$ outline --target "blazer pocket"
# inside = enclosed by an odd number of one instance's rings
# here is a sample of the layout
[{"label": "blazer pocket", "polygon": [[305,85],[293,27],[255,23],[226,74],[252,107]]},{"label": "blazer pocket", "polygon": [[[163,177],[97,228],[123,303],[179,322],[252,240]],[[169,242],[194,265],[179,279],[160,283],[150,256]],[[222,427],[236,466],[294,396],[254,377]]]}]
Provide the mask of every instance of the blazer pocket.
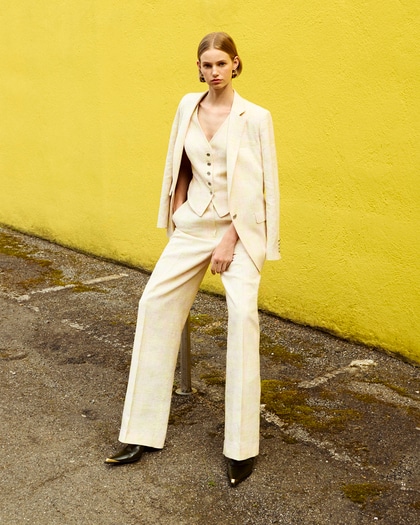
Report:
[{"label": "blazer pocket", "polygon": [[265,211],[258,211],[260,212],[255,212],[255,218],[257,223],[261,223],[265,221],[266,220],[266,216]]},{"label": "blazer pocket", "polygon": [[182,208],[185,206],[188,201],[187,200],[179,206],[172,214],[172,218],[174,218],[178,213],[181,209]]}]

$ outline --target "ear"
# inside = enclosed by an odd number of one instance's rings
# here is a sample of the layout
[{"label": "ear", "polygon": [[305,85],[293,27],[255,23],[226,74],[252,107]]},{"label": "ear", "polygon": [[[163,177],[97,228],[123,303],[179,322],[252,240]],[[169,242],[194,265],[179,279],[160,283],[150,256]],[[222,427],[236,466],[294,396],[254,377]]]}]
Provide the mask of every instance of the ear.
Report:
[{"label": "ear", "polygon": [[197,65],[198,69],[201,73],[200,65],[200,61],[198,59],[196,63]]},{"label": "ear", "polygon": [[233,60],[233,65],[235,70],[239,65],[240,61],[238,56],[235,56]]}]

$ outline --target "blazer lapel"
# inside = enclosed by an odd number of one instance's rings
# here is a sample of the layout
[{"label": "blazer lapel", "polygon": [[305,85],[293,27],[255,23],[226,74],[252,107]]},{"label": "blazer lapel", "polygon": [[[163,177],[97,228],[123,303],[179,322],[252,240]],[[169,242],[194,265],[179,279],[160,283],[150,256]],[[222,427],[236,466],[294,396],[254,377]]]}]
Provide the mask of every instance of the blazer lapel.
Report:
[{"label": "blazer lapel", "polygon": [[246,105],[244,99],[238,95],[235,90],[234,99],[229,120],[227,154],[227,172],[228,192],[230,192],[235,165],[238,154],[243,131],[246,121]]},{"label": "blazer lapel", "polygon": [[174,146],[173,163],[173,186],[175,188],[179,172],[185,140],[192,114],[202,98],[206,95],[206,92],[202,93],[197,93],[195,97],[191,97],[187,104],[183,109],[183,113],[180,121],[175,144]]}]

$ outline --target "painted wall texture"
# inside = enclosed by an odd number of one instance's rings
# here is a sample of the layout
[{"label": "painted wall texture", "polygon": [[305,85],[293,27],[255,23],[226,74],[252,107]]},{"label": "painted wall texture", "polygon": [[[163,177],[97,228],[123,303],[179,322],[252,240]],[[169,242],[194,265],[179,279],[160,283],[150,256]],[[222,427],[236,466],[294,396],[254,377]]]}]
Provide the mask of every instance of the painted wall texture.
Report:
[{"label": "painted wall texture", "polygon": [[[200,37],[213,30],[226,30],[235,38],[245,69],[234,85],[241,95],[271,110],[276,128],[282,200],[282,261],[265,264],[259,306],[286,318],[332,331],[341,336],[386,348],[420,361],[419,312],[419,163],[419,3],[414,0],[257,0],[164,0],[160,1],[116,0],[2,0],[0,10],[0,223],[69,246],[151,270],[167,239],[164,232],[155,228],[162,173],[171,123],[178,102],[183,93],[205,89],[198,81],[195,52]],[[204,289],[222,292],[219,278],[207,275]]]}]

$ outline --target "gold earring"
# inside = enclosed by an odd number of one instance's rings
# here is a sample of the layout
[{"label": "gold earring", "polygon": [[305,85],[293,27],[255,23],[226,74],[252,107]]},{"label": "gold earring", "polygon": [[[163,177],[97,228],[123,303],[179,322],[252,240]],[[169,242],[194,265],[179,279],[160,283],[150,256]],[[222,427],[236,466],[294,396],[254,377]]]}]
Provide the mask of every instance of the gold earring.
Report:
[{"label": "gold earring", "polygon": [[232,78],[236,78],[238,75],[237,71],[235,68],[232,72]]}]

